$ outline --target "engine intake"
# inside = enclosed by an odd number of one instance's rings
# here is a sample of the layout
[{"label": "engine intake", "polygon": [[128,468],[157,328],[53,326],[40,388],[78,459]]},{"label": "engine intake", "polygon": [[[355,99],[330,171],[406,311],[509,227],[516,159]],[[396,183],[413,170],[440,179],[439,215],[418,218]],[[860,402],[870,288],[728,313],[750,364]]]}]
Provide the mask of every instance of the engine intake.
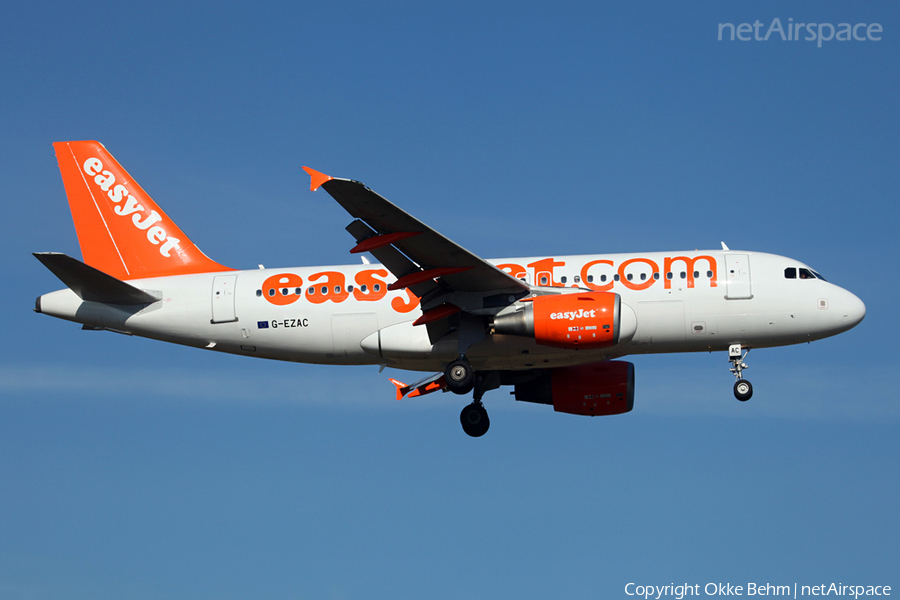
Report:
[{"label": "engine intake", "polygon": [[597,349],[610,347],[630,340],[636,332],[637,320],[633,310],[626,305],[622,307],[620,294],[606,292],[587,292],[580,293],[539,296],[522,303],[521,307],[512,313],[498,315],[494,320],[494,333],[533,337],[538,344],[554,347],[573,349]]}]

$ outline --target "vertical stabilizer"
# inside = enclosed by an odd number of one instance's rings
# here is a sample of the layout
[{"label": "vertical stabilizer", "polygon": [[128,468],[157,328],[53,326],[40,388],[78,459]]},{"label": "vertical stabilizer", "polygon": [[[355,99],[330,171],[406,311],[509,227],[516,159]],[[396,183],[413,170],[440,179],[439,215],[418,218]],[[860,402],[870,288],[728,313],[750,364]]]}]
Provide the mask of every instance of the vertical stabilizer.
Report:
[{"label": "vertical stabilizer", "polygon": [[85,263],[120,280],[232,270],[217,263],[202,253],[99,142],[95,141],[54,142],[55,150],[83,257]]}]

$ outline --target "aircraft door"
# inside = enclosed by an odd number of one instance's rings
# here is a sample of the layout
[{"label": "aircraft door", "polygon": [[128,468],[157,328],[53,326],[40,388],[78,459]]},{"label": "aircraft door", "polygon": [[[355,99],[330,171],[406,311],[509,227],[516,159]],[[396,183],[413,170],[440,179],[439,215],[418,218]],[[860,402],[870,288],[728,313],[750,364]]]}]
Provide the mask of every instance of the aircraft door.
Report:
[{"label": "aircraft door", "polygon": [[749,299],[753,297],[751,291],[751,282],[749,260],[749,256],[745,254],[725,254],[726,278],[726,299]]},{"label": "aircraft door", "polygon": [[235,290],[237,275],[223,275],[214,277],[212,289],[212,316],[211,323],[219,323],[234,322],[238,320],[235,313]]}]

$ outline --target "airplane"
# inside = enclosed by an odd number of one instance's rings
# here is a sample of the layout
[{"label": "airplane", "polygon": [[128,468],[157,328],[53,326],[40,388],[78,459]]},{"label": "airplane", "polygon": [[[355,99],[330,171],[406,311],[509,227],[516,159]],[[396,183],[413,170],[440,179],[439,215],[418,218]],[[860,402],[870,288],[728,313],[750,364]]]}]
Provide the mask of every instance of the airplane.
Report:
[{"label": "airplane", "polygon": [[55,142],[54,146],[83,260],[58,253],[34,254],[67,288],[37,297],[34,311],[83,324],[83,329],[111,331],[231,354],[312,364],[369,365],[430,373],[411,385],[392,379],[398,401],[440,391],[473,396],[459,416],[464,432],[475,438],[485,434],[491,423],[482,401],[485,392],[510,385],[517,401],[552,405],[556,412],[594,416],[621,414],[634,409],[634,364],[619,359],[628,355],[683,352],[727,352],[737,400],[748,401],[754,390],[743,374],[750,349],[798,344],[832,336],[855,327],[866,316],[865,304],[852,293],[827,281],[808,265],[784,256],[727,248],[705,251],[481,259],[357,181],[331,177],[307,167],[312,190],[325,189],[354,219],[346,228],[356,241],[350,252],[363,256],[357,265],[237,270],[222,265],[205,256],[98,141]]}]

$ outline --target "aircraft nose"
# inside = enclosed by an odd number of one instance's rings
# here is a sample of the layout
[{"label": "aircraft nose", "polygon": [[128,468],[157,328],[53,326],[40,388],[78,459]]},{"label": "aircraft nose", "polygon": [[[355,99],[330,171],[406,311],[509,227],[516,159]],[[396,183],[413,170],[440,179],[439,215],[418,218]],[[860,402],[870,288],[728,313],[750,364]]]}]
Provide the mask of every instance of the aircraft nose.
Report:
[{"label": "aircraft nose", "polygon": [[856,296],[847,290],[842,290],[843,292],[841,299],[840,310],[842,325],[847,329],[854,327],[862,321],[866,314],[866,305]]}]

